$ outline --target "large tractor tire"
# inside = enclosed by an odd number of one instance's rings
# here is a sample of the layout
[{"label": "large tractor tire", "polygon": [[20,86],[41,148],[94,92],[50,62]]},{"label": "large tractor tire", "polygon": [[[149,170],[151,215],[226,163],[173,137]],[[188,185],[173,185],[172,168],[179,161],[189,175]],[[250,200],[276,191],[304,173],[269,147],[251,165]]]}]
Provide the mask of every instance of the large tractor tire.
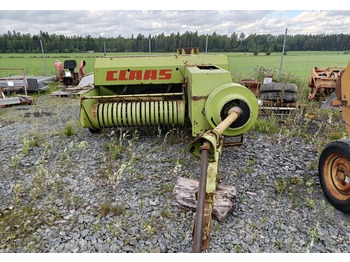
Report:
[{"label": "large tractor tire", "polygon": [[346,213],[350,213],[350,140],[338,140],[332,142],[325,147],[320,156],[319,163],[319,177],[322,189],[327,200],[336,208]]},{"label": "large tractor tire", "polygon": [[297,93],[297,84],[287,83],[271,82],[273,83],[268,83],[264,84],[260,87],[260,91],[261,93],[276,92],[295,93]]},{"label": "large tractor tire", "polygon": [[287,83],[271,82],[273,83],[269,83],[263,84],[260,88],[260,93],[261,91],[260,99],[266,102],[271,101],[269,102],[288,103],[295,103],[297,100],[297,85],[291,83]]},{"label": "large tractor tire", "polygon": [[278,102],[288,103],[292,103],[296,102],[297,98],[297,94],[293,93],[274,92],[270,92],[268,93],[262,93],[260,97],[263,100],[269,100],[275,102],[280,101]]}]

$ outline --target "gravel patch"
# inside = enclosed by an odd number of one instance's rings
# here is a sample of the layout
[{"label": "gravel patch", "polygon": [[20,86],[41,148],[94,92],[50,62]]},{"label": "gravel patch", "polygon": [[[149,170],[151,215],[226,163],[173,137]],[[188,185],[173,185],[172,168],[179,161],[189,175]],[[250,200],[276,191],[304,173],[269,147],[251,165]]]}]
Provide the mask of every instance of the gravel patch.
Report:
[{"label": "gravel patch", "polygon": [[[79,99],[53,97],[46,95],[37,98],[34,106],[18,106],[0,109],[0,228],[4,233],[4,241],[0,241],[0,252],[111,253],[138,253],[142,252],[169,253],[191,252],[191,230],[195,212],[172,205],[172,191],[178,177],[198,179],[199,160],[190,154],[188,147],[192,139],[189,131],[179,128],[170,130],[131,130],[107,129],[99,134],[93,134],[79,125]],[[243,147],[223,148],[220,167],[222,185],[236,185],[238,193],[236,207],[224,222],[213,221],[210,248],[211,253],[228,253],[232,252],[257,253],[350,252],[350,220],[348,216],[333,208],[325,199],[318,181],[317,167],[318,153],[313,143],[307,140],[278,134],[270,135],[250,131],[245,135]]]}]

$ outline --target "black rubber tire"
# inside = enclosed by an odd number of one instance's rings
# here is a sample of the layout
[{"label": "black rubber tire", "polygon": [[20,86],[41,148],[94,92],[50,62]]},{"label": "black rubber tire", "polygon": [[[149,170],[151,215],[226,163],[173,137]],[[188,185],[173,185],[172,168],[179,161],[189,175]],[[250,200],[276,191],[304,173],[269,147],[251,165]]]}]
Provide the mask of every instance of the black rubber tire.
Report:
[{"label": "black rubber tire", "polygon": [[292,103],[296,102],[297,98],[297,95],[294,93],[273,92],[267,92],[269,93],[262,93],[260,97],[261,100],[268,100],[276,102],[277,101],[281,101],[285,103]]},{"label": "black rubber tire", "polygon": [[273,83],[268,83],[264,84],[260,87],[260,91],[261,93],[276,92],[295,93],[297,92],[297,84],[287,83],[271,82]]},{"label": "black rubber tire", "polygon": [[[323,192],[326,198],[336,209],[340,210],[345,213],[350,213],[350,191],[346,194],[340,191],[336,185],[339,181],[334,181],[333,175],[337,174],[335,179],[338,180],[338,173],[331,170],[332,166],[334,169],[337,165],[339,171],[340,161],[336,161],[342,158],[350,163],[350,140],[338,140],[330,143],[324,148],[320,156],[319,161],[318,169],[319,173],[319,178]],[[346,187],[350,187],[350,183],[345,182]],[[328,168],[327,165],[331,165]]]}]

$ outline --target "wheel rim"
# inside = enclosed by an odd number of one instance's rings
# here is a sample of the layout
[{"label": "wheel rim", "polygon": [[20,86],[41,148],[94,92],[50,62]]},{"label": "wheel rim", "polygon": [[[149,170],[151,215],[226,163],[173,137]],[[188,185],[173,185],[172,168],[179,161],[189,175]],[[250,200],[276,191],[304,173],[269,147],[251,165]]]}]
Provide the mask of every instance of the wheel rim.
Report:
[{"label": "wheel rim", "polygon": [[333,153],[326,160],[324,167],[324,171],[325,177],[324,175],[325,184],[328,189],[333,196],[339,200],[346,200],[350,198],[350,161],[342,155],[337,153]]}]

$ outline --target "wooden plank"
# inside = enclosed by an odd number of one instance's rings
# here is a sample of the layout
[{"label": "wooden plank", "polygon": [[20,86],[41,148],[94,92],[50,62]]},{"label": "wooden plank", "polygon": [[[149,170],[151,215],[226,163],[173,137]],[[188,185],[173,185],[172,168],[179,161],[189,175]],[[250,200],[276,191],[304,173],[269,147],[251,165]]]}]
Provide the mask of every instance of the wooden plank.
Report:
[{"label": "wooden plank", "polygon": [[72,92],[74,91],[67,91],[61,90],[59,91],[55,91],[50,94],[53,96],[72,96],[77,95],[77,92],[76,91]]},{"label": "wooden plank", "polygon": [[[189,208],[196,211],[197,200],[196,199],[196,193],[198,190],[198,181],[190,179],[179,177],[175,186],[174,185],[172,204],[181,207]],[[236,196],[237,192],[235,186],[221,186],[217,186],[213,210],[212,214],[215,219],[221,222],[231,213],[235,206],[236,200]]]}]

